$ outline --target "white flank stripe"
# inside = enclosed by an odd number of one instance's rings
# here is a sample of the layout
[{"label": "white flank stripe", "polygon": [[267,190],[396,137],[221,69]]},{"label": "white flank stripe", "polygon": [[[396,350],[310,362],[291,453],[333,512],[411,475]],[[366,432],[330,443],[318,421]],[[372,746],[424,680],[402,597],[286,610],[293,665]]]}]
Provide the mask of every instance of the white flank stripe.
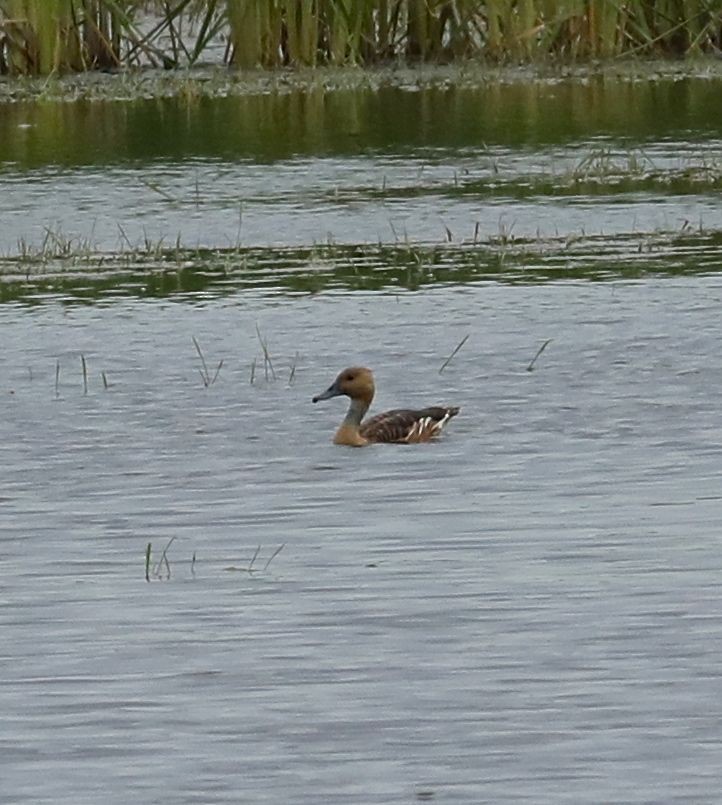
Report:
[{"label": "white flank stripe", "polygon": [[440,433],[444,426],[450,418],[450,414],[448,410],[441,420],[435,421],[430,417],[424,417],[415,421],[409,429],[403,441],[410,442],[419,438],[426,433],[433,435]]}]

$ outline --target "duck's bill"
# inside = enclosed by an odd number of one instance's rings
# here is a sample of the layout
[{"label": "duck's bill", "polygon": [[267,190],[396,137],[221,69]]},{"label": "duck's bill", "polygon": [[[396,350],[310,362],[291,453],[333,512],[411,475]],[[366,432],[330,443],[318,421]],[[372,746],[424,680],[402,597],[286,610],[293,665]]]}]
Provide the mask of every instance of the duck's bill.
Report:
[{"label": "duck's bill", "polygon": [[312,402],[316,403],[323,400],[329,399],[333,397],[338,396],[342,393],[338,388],[338,387],[334,382],[327,390],[316,396],[312,397]]}]

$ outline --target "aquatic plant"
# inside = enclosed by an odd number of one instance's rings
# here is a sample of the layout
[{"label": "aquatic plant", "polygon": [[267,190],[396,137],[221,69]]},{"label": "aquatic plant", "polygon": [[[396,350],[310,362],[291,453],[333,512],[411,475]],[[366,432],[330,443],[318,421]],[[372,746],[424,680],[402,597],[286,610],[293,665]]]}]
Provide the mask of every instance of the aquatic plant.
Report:
[{"label": "aquatic plant", "polygon": [[145,578],[146,582],[150,582],[151,578],[159,580],[170,580],[171,576],[171,569],[167,554],[169,548],[175,540],[175,536],[170,538],[163,550],[160,558],[153,568],[152,563],[152,543],[148,542],[146,546],[145,555]]},{"label": "aquatic plant", "polygon": [[121,62],[121,39],[127,39],[130,32],[126,9],[131,3],[111,0],[87,0],[79,4],[70,0],[1,0],[0,5],[0,72],[24,74],[46,74],[63,71],[78,71],[119,66]]},{"label": "aquatic plant", "polygon": [[224,359],[220,360],[213,374],[210,371],[199,343],[194,335],[192,336],[192,340],[198,355],[201,361],[201,368],[198,370],[205,388],[208,388],[215,383],[224,364]]},{"label": "aquatic plant", "polygon": [[[276,381],[276,373],[274,369],[270,354],[268,347],[267,342],[262,335],[257,324],[256,326],[256,332],[263,354],[265,379],[267,383],[269,380],[269,368],[272,379]],[[254,363],[253,372],[255,372],[255,358]]]},{"label": "aquatic plant", "polygon": [[[152,542],[147,542],[144,553],[144,575],[146,582],[157,581],[169,581],[172,575],[170,563],[166,554],[177,537],[173,536],[168,541],[162,551],[160,558],[154,563],[153,558],[153,549]],[[271,554],[260,570],[255,565],[263,546],[258,545],[248,565],[244,566],[231,565],[222,567],[223,571],[245,572],[250,576],[256,573],[265,573],[271,564],[285,547],[285,543],[281,543]],[[196,578],[195,568],[197,560],[196,552],[193,552],[189,567],[191,577]]]},{"label": "aquatic plant", "polygon": [[[247,567],[228,566],[224,568],[227,571],[241,571],[246,572],[250,575],[257,571],[254,567],[256,560],[261,552],[262,546],[258,545]],[[265,563],[261,572],[265,572],[276,557],[278,556],[285,546],[284,542],[272,553],[270,557]]]},{"label": "aquatic plant", "polygon": [[448,365],[470,337],[470,333],[467,333],[461,340],[452,352],[444,361],[438,371],[440,375]]},{"label": "aquatic plant", "polygon": [[550,338],[545,340],[539,348],[530,362],[526,367],[526,371],[531,372],[534,370],[534,366],[537,360],[544,351],[548,345],[554,340]]},{"label": "aquatic plant", "polygon": [[722,34],[722,10],[718,3],[705,0],[566,0],[559,2],[549,0],[0,0],[0,73],[37,74],[143,65],[170,67],[195,64],[212,46],[216,58],[243,68],[259,67],[375,64],[387,62],[447,61],[474,58],[495,61],[585,60],[631,54],[679,56],[719,51]]}]

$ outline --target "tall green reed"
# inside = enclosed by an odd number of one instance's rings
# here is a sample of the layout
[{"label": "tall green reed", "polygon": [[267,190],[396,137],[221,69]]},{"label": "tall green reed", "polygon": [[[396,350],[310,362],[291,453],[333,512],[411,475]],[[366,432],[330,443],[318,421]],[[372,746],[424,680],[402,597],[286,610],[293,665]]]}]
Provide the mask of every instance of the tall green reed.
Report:
[{"label": "tall green reed", "polygon": [[722,42],[722,6],[718,0],[467,0],[0,0],[0,73],[40,74],[135,65],[176,66],[198,62],[211,42],[228,41],[223,60],[242,68],[362,64],[367,65],[389,62],[437,62],[470,58],[513,63],[548,60],[576,61],[634,54],[650,56],[680,56],[718,51]]}]

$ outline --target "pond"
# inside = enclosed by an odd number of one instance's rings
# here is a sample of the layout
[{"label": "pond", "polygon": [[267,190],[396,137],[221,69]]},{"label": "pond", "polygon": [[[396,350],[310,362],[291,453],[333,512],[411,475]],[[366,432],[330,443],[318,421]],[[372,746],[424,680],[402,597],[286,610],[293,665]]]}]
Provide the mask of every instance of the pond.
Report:
[{"label": "pond", "polygon": [[[0,325],[3,353],[0,467],[2,789],[7,802],[387,803],[392,802],[716,802],[722,782],[722,597],[722,492],[720,202],[722,123],[718,81],[692,79],[645,82],[575,79],[491,85],[266,94],[239,98],[92,103],[6,104],[0,111]],[[374,410],[448,402],[462,407],[437,443],[340,449],[330,439],[345,410],[341,400],[310,404],[342,366],[372,366],[378,387]]]}]

